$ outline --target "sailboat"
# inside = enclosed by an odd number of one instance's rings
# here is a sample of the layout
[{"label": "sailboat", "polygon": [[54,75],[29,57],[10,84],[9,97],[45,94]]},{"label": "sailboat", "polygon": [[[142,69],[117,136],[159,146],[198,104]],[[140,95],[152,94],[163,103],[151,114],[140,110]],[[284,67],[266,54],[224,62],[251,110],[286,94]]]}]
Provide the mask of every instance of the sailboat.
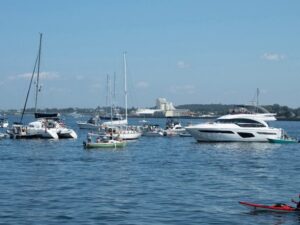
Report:
[{"label": "sailboat", "polygon": [[123,55],[124,67],[124,83],[125,103],[125,119],[116,123],[119,121],[109,121],[111,122],[110,126],[114,126],[116,131],[114,135],[117,137],[118,137],[123,140],[134,140],[139,138],[142,134],[143,133],[136,128],[137,127],[128,126],[128,105],[127,94],[128,96],[127,87],[127,68],[126,53],[125,51]]},{"label": "sailboat", "polygon": [[[58,113],[37,113],[37,107],[38,93],[40,90],[39,82],[40,64],[41,55],[42,39],[42,33],[40,33],[38,53],[35,63],[34,69],[31,78],[28,90],[20,121],[19,123],[14,123],[11,128],[7,130],[7,132],[11,138],[18,139],[44,138],[54,139],[63,138],[77,138],[77,135],[74,130],[66,128],[61,123],[58,118]],[[27,104],[28,99],[32,84],[33,80],[35,76],[36,67],[37,69],[36,83],[35,104],[35,117],[37,120],[26,125],[22,124],[23,119]]]},{"label": "sailboat", "polygon": [[[125,102],[125,119],[119,120],[113,120],[102,123],[102,127],[103,129],[100,134],[102,136],[111,136],[115,139],[130,140],[134,140],[139,138],[142,134],[142,132],[135,127],[131,126],[128,126],[128,116],[127,107],[128,109],[127,102],[127,67],[126,58],[126,54],[125,52],[123,56],[124,62],[124,82]],[[112,106],[111,108],[111,119],[112,117]],[[110,97],[111,99],[111,94]]]},{"label": "sailboat", "polygon": [[[101,120],[110,121],[124,120],[123,119],[123,118],[119,111],[119,110],[116,106],[115,108],[116,94],[115,90],[116,86],[116,75],[114,72],[113,93],[112,95],[111,85],[111,81],[110,76],[111,75],[107,74],[107,84],[106,89],[107,87],[106,104],[106,108],[110,108],[110,111],[110,112],[105,111],[105,114],[103,114],[99,116]],[[109,106],[110,104],[110,107]]]},{"label": "sailboat", "polygon": [[[32,122],[27,125],[23,125],[23,119],[29,95],[36,69],[37,68],[39,74],[40,61],[41,49],[42,38],[42,34],[40,34],[38,53],[35,63],[28,90],[20,121],[16,123],[13,124],[11,128],[7,130],[8,135],[9,133],[10,138],[17,139],[22,139],[41,138],[58,139],[57,131],[53,128],[48,127],[46,123],[43,121],[36,121]],[[37,84],[38,82],[38,77],[37,79]]]},{"label": "sailboat", "polygon": [[[117,126],[126,125],[128,124],[127,117],[124,120],[122,117],[119,113],[116,113],[116,109],[114,106],[112,98],[111,87],[111,82],[109,74],[107,77],[107,103],[110,102],[110,107],[111,111],[109,116],[105,116],[109,118],[109,121],[104,122],[103,121],[102,126],[106,127],[109,126]],[[114,99],[115,97],[115,81],[114,83]]]},{"label": "sailboat", "polygon": [[59,113],[51,113],[37,112],[37,108],[38,92],[40,92],[39,81],[39,74],[40,62],[41,48],[42,38],[42,34],[40,34],[40,39],[39,56],[39,60],[38,67],[36,84],[35,103],[35,114],[34,114],[37,121],[44,123],[48,126],[46,127],[52,128],[56,130],[57,134],[60,139],[65,138],[72,138],[76,139],[78,137],[77,136],[76,132],[72,129],[65,127],[64,123],[61,120],[60,122]]}]

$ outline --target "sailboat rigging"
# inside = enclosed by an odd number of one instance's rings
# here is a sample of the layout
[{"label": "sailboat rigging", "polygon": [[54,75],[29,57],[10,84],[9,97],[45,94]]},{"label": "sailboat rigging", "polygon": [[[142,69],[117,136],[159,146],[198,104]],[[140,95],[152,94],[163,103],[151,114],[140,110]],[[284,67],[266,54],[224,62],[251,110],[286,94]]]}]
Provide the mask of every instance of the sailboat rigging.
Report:
[{"label": "sailboat rigging", "polygon": [[[40,33],[39,49],[38,52],[37,58],[36,58],[34,67],[30,81],[29,87],[27,93],[26,98],[22,112],[20,120],[20,123],[22,123],[23,119],[27,104],[31,88],[32,84],[36,69],[37,66],[38,68],[38,73],[37,77],[38,77],[36,84],[37,84],[37,91],[38,89],[39,74],[40,64],[41,47],[42,39],[42,33]],[[35,107],[35,111],[36,113],[37,101],[37,92],[36,90]]]}]

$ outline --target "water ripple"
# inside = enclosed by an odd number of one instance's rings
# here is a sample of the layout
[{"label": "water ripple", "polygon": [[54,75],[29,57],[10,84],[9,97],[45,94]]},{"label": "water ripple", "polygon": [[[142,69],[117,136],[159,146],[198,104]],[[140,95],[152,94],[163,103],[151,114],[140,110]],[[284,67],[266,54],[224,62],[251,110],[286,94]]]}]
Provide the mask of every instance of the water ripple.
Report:
[{"label": "water ripple", "polygon": [[[242,200],[263,203],[288,202],[291,197],[296,198],[300,188],[300,165],[297,160],[300,156],[299,145],[284,145],[253,143],[197,143],[193,138],[150,138],[142,137],[139,141],[130,143],[122,150],[84,150],[81,143],[86,136],[85,131],[79,131],[79,139],[58,141],[44,140],[0,140],[0,191],[0,224],[131,224],[236,224],[298,224],[300,220],[297,215],[261,213],[254,214],[237,203]],[[280,126],[299,136],[300,123],[288,122],[278,122]],[[75,127],[74,120],[68,120]]]}]

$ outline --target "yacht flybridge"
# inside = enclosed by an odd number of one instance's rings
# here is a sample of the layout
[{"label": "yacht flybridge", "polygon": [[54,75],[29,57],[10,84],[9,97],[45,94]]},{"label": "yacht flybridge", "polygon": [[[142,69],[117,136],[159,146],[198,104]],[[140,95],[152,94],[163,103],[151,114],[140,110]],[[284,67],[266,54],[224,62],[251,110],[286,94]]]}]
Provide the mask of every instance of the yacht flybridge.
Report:
[{"label": "yacht flybridge", "polygon": [[270,113],[263,108],[260,107],[260,110],[263,109],[263,112],[259,111],[252,112],[243,107],[243,111],[232,111],[232,114],[225,115],[220,117],[213,122],[199,124],[186,127],[187,132],[188,132],[199,142],[228,142],[232,141],[239,142],[268,142],[270,139],[279,138],[283,135],[283,130],[279,128],[273,128],[268,125],[267,121],[272,121],[276,120],[275,114]]}]

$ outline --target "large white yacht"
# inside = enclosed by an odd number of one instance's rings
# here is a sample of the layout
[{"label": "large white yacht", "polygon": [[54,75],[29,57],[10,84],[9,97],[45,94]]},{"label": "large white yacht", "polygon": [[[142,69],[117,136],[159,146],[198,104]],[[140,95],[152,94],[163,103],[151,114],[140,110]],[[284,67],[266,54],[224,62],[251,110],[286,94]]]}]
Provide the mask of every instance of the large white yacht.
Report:
[{"label": "large white yacht", "polygon": [[213,122],[204,123],[190,126],[186,127],[187,132],[188,132],[199,142],[228,142],[232,141],[239,142],[268,142],[268,139],[280,138],[283,133],[282,129],[270,127],[267,122],[276,120],[275,114],[270,113],[261,107],[257,108],[261,111],[250,111],[246,108],[244,106],[242,111],[232,111],[231,114],[225,115],[218,118]]}]

